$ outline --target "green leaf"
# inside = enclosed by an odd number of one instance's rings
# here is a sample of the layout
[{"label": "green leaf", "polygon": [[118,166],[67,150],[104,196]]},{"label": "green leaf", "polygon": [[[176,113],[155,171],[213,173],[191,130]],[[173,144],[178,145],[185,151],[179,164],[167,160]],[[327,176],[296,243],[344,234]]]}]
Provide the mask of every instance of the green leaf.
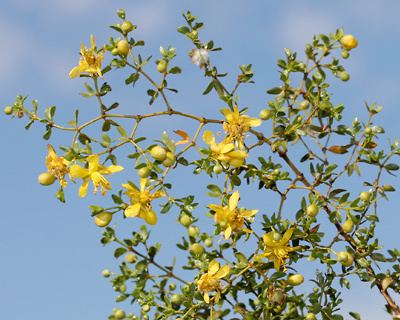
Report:
[{"label": "green leaf", "polygon": [[114,257],[117,258],[118,258],[127,252],[127,249],[122,247],[118,248],[114,251]]},{"label": "green leaf", "polygon": [[385,169],[389,171],[396,171],[400,168],[399,165],[392,163],[385,165]]}]

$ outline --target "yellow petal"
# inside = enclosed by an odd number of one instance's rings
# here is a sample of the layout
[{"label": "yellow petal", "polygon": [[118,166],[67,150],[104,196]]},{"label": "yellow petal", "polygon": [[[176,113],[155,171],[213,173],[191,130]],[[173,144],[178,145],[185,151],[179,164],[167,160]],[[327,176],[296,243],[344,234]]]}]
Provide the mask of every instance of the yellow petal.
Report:
[{"label": "yellow petal", "polygon": [[234,148],[234,144],[232,143],[221,143],[220,146],[221,144],[220,152],[224,154],[225,153],[227,153],[233,150]]},{"label": "yellow petal", "polygon": [[250,118],[248,122],[248,125],[252,127],[256,127],[261,125],[262,122],[261,119],[254,118]]},{"label": "yellow petal", "polygon": [[87,178],[86,180],[85,178],[82,184],[79,189],[79,196],[83,198],[84,197],[87,195],[87,191],[89,183],[89,179]]},{"label": "yellow petal", "polygon": [[268,246],[272,244],[273,242],[273,236],[271,231],[270,233],[266,234],[263,235],[263,240],[264,244]]},{"label": "yellow petal", "polygon": [[239,197],[240,196],[238,191],[236,190],[231,196],[229,200],[229,209],[232,211],[236,209],[238,203]]},{"label": "yellow petal", "polygon": [[219,270],[214,276],[219,279],[223,278],[229,274],[230,270],[230,269],[229,265],[224,265],[224,266],[219,269]]},{"label": "yellow petal", "polygon": [[75,77],[79,76],[80,72],[79,67],[75,67],[69,72],[69,76],[72,80],[72,78],[77,78]]},{"label": "yellow petal", "polygon": [[90,39],[91,45],[91,49],[95,49],[96,45],[95,39],[93,34],[91,34]]},{"label": "yellow petal", "polygon": [[280,268],[280,266],[281,265],[279,259],[274,259],[274,267],[278,272]]},{"label": "yellow petal", "polygon": [[280,241],[282,243],[286,243],[290,240],[294,230],[294,228],[289,228],[285,233]]},{"label": "yellow petal", "polygon": [[210,275],[214,275],[219,269],[219,263],[216,261],[214,260],[210,262],[208,268],[208,272]]},{"label": "yellow petal", "polygon": [[99,156],[97,154],[93,154],[87,157],[87,161],[89,166],[89,171],[97,171],[97,169],[99,165]]},{"label": "yellow petal", "polygon": [[107,167],[107,169],[110,173],[114,173],[122,171],[124,168],[122,166],[114,165],[109,165],[111,166]]},{"label": "yellow petal", "polygon": [[125,216],[130,218],[138,216],[138,215],[140,211],[141,207],[140,203],[137,203],[127,207],[124,212]]},{"label": "yellow petal", "polygon": [[225,229],[224,234],[225,239],[229,239],[231,235],[232,231],[232,229],[230,225],[227,225],[229,226]]},{"label": "yellow petal", "polygon": [[215,144],[215,138],[212,132],[208,130],[206,130],[203,135],[203,139],[205,143],[209,145],[214,144]]},{"label": "yellow petal", "polygon": [[140,183],[140,191],[144,191],[146,187],[147,183],[147,178],[141,178]]},{"label": "yellow petal", "polygon": [[209,303],[209,296],[207,292],[205,292],[203,296],[205,302],[208,303]]},{"label": "yellow petal", "polygon": [[257,212],[258,214],[258,210],[246,210],[242,212],[240,212],[240,214],[241,216],[246,218],[254,216]]},{"label": "yellow petal", "polygon": [[70,176],[73,178],[81,178],[83,179],[88,176],[89,172],[88,173],[88,169],[82,168],[81,166],[77,165],[72,165],[70,168]]},{"label": "yellow petal", "polygon": [[217,292],[215,296],[214,295],[214,299],[215,303],[218,303],[220,299],[220,292]]}]

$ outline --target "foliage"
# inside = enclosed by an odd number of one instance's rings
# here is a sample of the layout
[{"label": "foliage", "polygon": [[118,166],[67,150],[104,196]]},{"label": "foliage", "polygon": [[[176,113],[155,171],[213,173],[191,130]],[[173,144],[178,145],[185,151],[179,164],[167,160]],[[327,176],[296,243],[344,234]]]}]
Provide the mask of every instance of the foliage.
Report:
[{"label": "foliage", "polygon": [[[89,49],[82,44],[79,65],[71,70],[70,77],[85,79],[83,97],[98,100],[98,113],[92,118],[81,122],[77,109],[72,120],[65,126],[56,121],[56,106],[49,107],[40,116],[37,100],[29,110],[26,97],[18,96],[14,104],[5,108],[6,115],[21,118],[28,117],[27,130],[35,122],[45,126],[43,138],[49,141],[55,129],[72,135],[71,144],[56,149],[49,143],[46,160],[47,172],[40,175],[39,182],[48,186],[59,180],[57,198],[65,203],[64,189],[82,180],[78,196],[85,197],[92,183],[94,190],[111,196],[110,206],[91,205],[90,210],[95,223],[103,229],[101,244],[115,246],[114,258],[126,257],[120,264],[118,272],[102,271],[117,293],[116,302],[129,301],[139,307],[126,312],[119,308],[113,311],[109,319],[314,319],[345,319],[340,313],[342,287],[350,288],[351,282],[358,279],[369,284],[385,298],[387,311],[394,317],[400,317],[400,309],[391,296],[400,291],[400,250],[384,251],[374,231],[379,220],[378,203],[396,189],[384,181],[385,174],[392,174],[400,168],[392,159],[400,154],[397,140],[383,148],[379,140],[385,129],[374,123],[374,118],[383,108],[377,104],[366,105],[366,120],[355,119],[350,123],[343,119],[344,105],[333,102],[328,80],[349,80],[349,75],[341,63],[357,45],[357,40],[340,29],[332,34],[315,36],[305,49],[305,59],[300,59],[296,53],[286,48],[284,58],[278,60],[280,84],[266,91],[271,97],[267,109],[261,110],[259,118],[246,115],[249,110],[240,106],[238,91],[242,85],[253,83],[252,65],[242,65],[232,90],[224,83],[225,74],[212,64],[213,53],[221,50],[213,41],[203,42],[199,36],[204,24],[189,12],[183,15],[186,23],[177,30],[194,45],[189,55],[208,81],[203,95],[214,94],[224,107],[218,120],[176,109],[170,102],[169,95],[179,92],[169,85],[170,78],[182,73],[181,67],[175,65],[176,49],[161,47],[155,70],[150,64],[151,58],[143,58],[140,53],[145,41],[133,39],[136,26],[126,19],[124,10],[118,10],[120,22],[110,26],[118,35],[99,48],[92,35]],[[113,85],[107,81],[108,75],[121,69],[130,71],[124,83],[133,88],[138,81],[148,84],[149,106],[161,100],[166,108],[147,113],[118,113],[120,106],[118,102],[107,105],[104,100],[112,95]],[[150,236],[153,225],[157,223],[159,214],[176,214],[178,222],[186,231],[177,247],[187,258],[171,265],[163,265],[158,258],[162,245],[156,235]],[[174,196],[174,180],[171,175],[179,167],[195,175],[205,174],[214,179],[221,175],[223,183],[209,185],[198,191],[216,199],[205,207],[210,217],[204,217],[194,195]],[[154,143],[137,133],[153,119],[168,116],[198,125],[191,134],[181,129],[174,131],[180,140],[174,141],[169,137],[174,133],[165,131]],[[275,194],[280,200],[277,207],[267,209],[256,203],[249,209],[241,206],[239,189],[244,190],[245,184],[258,186],[260,195]],[[122,237],[109,224],[117,215],[137,221],[131,237]],[[350,178],[357,182],[363,172],[375,174],[365,178],[359,195],[345,188]],[[305,277],[295,270],[302,264],[315,271],[315,278],[303,285]],[[122,171],[132,179],[119,186],[109,182]],[[201,230],[199,220],[211,221],[210,216],[215,222],[212,231]],[[126,157],[133,164],[139,178],[134,177],[132,170],[118,164]],[[298,210],[292,217],[286,208],[289,201]],[[351,312],[353,319],[361,319],[357,312]],[[215,134],[219,129],[223,131],[222,138]],[[158,76],[150,76],[157,69]]]}]

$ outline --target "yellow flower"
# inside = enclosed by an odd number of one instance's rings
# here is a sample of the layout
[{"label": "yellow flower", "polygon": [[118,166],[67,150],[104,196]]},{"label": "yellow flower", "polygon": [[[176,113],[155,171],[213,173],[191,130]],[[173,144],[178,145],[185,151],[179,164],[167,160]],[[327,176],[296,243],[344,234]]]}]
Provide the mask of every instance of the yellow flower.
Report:
[{"label": "yellow flower", "polygon": [[243,141],[245,137],[245,133],[249,131],[251,127],[256,127],[262,124],[261,120],[256,118],[252,118],[247,115],[242,115],[240,114],[237,106],[235,106],[232,111],[228,108],[222,109],[221,111],[225,117],[226,121],[223,124],[223,128],[227,136],[224,141],[230,142],[237,143],[240,149],[244,148]]},{"label": "yellow flower", "polygon": [[58,157],[53,147],[49,144],[48,147],[48,153],[46,159],[46,165],[48,172],[58,179],[62,188],[66,187],[67,183],[65,179],[65,175],[69,173],[68,164],[69,166],[69,161],[68,161],[62,157]]},{"label": "yellow flower", "polygon": [[263,239],[264,245],[265,243],[264,253],[256,256],[256,260],[259,260],[265,257],[274,262],[274,266],[277,271],[283,265],[285,271],[284,261],[289,257],[289,253],[300,249],[300,246],[292,247],[289,246],[289,241],[293,233],[294,228],[289,228],[282,237],[278,232],[273,231],[267,234],[264,234]]},{"label": "yellow flower", "polygon": [[97,53],[95,39],[93,35],[91,35],[91,48],[86,48],[82,43],[80,52],[81,57],[77,66],[72,69],[69,74],[70,78],[74,78],[78,76],[83,73],[87,73],[91,75],[97,75],[102,77],[101,66],[103,58],[104,53],[103,49]]},{"label": "yellow flower", "polygon": [[211,152],[211,156],[213,159],[221,161],[221,162],[230,164],[233,167],[239,167],[244,164],[245,159],[248,155],[245,151],[235,150],[234,144],[223,141],[217,144],[215,141],[215,137],[211,131],[206,130],[203,135],[203,140],[210,146]]},{"label": "yellow flower", "polygon": [[232,231],[239,231],[243,227],[245,219],[248,219],[254,216],[259,210],[246,210],[242,208],[238,210],[237,206],[240,195],[238,191],[235,191],[231,196],[228,203],[228,206],[217,205],[215,204],[210,204],[208,207],[215,212],[214,218],[216,223],[222,227],[224,231],[224,236],[227,240],[231,235]]},{"label": "yellow flower", "polygon": [[219,300],[221,292],[221,285],[220,280],[228,275],[230,271],[230,267],[227,265],[221,267],[217,261],[213,260],[209,264],[207,273],[203,274],[197,282],[198,288],[199,291],[204,293],[203,297],[205,302],[209,304],[210,298],[208,293],[212,291],[216,291],[217,292],[213,300],[217,303]]},{"label": "yellow flower", "polygon": [[160,190],[156,191],[152,194],[150,188],[146,188],[148,181],[146,178],[142,178],[140,182],[140,190],[135,186],[131,184],[125,184],[121,185],[126,189],[126,194],[130,199],[131,205],[126,208],[124,213],[126,217],[137,217],[142,218],[149,224],[153,225],[157,223],[157,218],[156,213],[152,210],[151,201],[161,197],[165,197],[164,191]]},{"label": "yellow flower", "polygon": [[73,178],[79,178],[84,180],[79,190],[79,196],[84,198],[87,194],[87,191],[90,179],[94,186],[94,192],[95,194],[100,186],[102,195],[106,194],[107,190],[111,190],[111,183],[102,175],[107,175],[124,170],[122,166],[112,165],[106,167],[100,164],[99,163],[99,157],[96,153],[87,157],[88,168],[83,168],[79,165],[75,165],[71,166],[70,171],[70,176]]}]

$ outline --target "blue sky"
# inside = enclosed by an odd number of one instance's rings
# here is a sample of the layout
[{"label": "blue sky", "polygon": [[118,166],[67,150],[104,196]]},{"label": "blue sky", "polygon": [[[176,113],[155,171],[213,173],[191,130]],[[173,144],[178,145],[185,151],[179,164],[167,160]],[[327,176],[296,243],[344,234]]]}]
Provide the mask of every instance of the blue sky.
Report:
[{"label": "blue sky", "polygon": [[[13,102],[16,94],[26,94],[39,100],[41,108],[57,103],[61,119],[70,119],[74,109],[78,107],[88,114],[93,103],[77,95],[82,89],[83,80],[69,80],[68,72],[77,62],[80,42],[88,44],[90,34],[94,33],[99,43],[106,42],[113,31],[106,27],[116,21],[115,10],[121,7],[126,8],[128,17],[139,26],[136,38],[146,39],[145,54],[158,56],[158,46],[176,46],[178,54],[177,60],[183,67],[184,73],[171,83],[181,91],[179,97],[172,97],[173,102],[179,109],[214,114],[221,106],[216,98],[200,96],[206,85],[201,73],[189,61],[186,54],[191,48],[189,42],[176,32],[176,28],[184,23],[180,13],[189,9],[206,24],[202,39],[212,39],[225,50],[211,57],[221,70],[230,72],[233,80],[238,64],[254,63],[256,85],[245,87],[240,93],[242,104],[250,107],[250,115],[257,115],[266,103],[265,89],[279,84],[275,61],[282,56],[285,47],[300,51],[313,34],[333,32],[339,26],[359,38],[359,45],[345,65],[352,77],[347,84],[336,82],[333,89],[336,101],[345,103],[348,122],[356,116],[364,116],[364,101],[381,103],[385,110],[377,119],[385,127],[388,137],[399,136],[398,88],[400,83],[400,66],[398,62],[400,22],[398,18],[400,3],[393,1],[250,1],[156,1],[40,0],[2,0],[0,4],[0,103],[4,106]],[[3,139],[1,160],[2,176],[0,186],[2,203],[0,249],[0,318],[9,320],[32,319],[105,319],[114,306],[111,286],[99,275],[103,268],[117,268],[110,249],[100,247],[99,240],[101,232],[91,221],[87,206],[96,202],[99,196],[81,200],[76,197],[77,188],[73,186],[67,191],[68,203],[61,206],[53,196],[55,188],[42,188],[36,183],[37,175],[45,169],[46,142],[40,139],[43,129],[37,126],[28,131],[23,130],[24,122],[8,119],[0,114],[0,133]],[[345,292],[344,310],[359,309],[364,320],[384,319],[383,299],[370,289],[368,285],[356,283],[351,293]],[[398,245],[396,212],[400,204],[394,195],[389,203],[381,204],[382,224],[378,229],[384,243],[391,247]],[[147,111],[146,98],[139,90],[115,89],[112,99],[121,101],[125,108],[136,108]],[[159,225],[155,231],[164,241],[167,248],[173,248],[173,236]],[[184,179],[176,179],[177,189],[182,191],[190,187]],[[175,122],[165,126],[191,128],[185,123]],[[56,146],[66,138],[56,135],[53,141]],[[139,224],[121,225],[122,230],[136,228]],[[160,134],[160,123],[151,128],[155,135]],[[391,178],[390,182],[398,186],[398,180]],[[248,198],[250,208],[256,199]]]}]

